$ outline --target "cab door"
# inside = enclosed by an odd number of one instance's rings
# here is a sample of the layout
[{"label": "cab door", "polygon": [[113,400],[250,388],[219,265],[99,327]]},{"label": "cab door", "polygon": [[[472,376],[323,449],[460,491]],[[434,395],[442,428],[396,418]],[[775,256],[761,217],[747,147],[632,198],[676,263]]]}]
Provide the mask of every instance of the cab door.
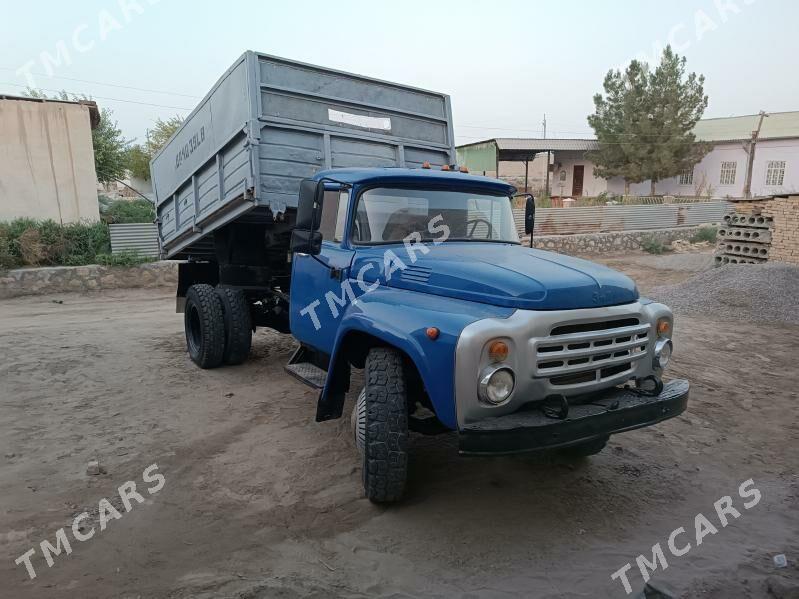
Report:
[{"label": "cab door", "polygon": [[325,192],[319,230],[323,238],[320,255],[293,254],[292,279],[290,297],[290,324],[292,335],[302,343],[327,354],[331,354],[342,313],[346,307],[332,302],[332,296],[340,300],[345,295],[341,283],[347,281],[354,252],[344,247],[344,241],[349,201],[349,192],[345,190],[329,190]]}]

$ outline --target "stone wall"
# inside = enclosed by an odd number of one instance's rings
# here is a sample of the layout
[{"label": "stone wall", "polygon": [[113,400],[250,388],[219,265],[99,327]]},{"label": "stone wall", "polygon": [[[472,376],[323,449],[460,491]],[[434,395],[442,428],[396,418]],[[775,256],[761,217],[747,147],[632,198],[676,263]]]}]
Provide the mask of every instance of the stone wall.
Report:
[{"label": "stone wall", "polygon": [[[624,231],[606,233],[542,236],[535,236],[534,241],[534,247],[569,254],[589,254],[630,250],[639,250],[644,239],[655,239],[666,245],[677,240],[687,240],[694,236],[702,226],[652,230]],[[529,245],[529,237],[523,241],[524,245]]]},{"label": "stone wall", "polygon": [[[36,295],[52,293],[83,292],[96,290],[143,287],[175,286],[177,282],[177,262],[163,261],[132,267],[110,267],[94,265],[73,267],[52,267],[17,269],[0,274],[0,299],[29,295]],[[665,245],[677,240],[688,240],[702,227],[684,227],[679,228],[643,231],[628,231],[607,233],[548,236],[536,236],[535,247],[567,254],[588,254],[640,249],[644,238],[655,238]],[[529,237],[523,244],[529,245]]]},{"label": "stone wall", "polygon": [[163,261],[128,267],[110,267],[94,265],[71,267],[51,267],[16,269],[0,274],[0,299],[29,295],[74,292],[83,292],[97,290],[142,287],[176,286],[177,282],[177,262]]}]

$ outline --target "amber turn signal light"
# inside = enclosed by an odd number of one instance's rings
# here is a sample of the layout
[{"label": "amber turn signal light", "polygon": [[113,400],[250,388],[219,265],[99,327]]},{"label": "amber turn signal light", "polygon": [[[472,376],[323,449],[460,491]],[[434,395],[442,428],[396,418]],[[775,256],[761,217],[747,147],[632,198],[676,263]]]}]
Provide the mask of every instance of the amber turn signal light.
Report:
[{"label": "amber turn signal light", "polygon": [[503,341],[496,340],[490,343],[488,349],[488,353],[489,357],[492,362],[500,362],[507,359],[509,352],[508,344]]},{"label": "amber turn signal light", "polygon": [[438,328],[434,327],[430,327],[426,329],[426,334],[429,339],[434,340],[435,340],[439,337],[440,331]]},{"label": "amber turn signal light", "polygon": [[667,335],[671,333],[671,324],[669,320],[665,318],[658,319],[657,328],[657,333],[660,335]]}]

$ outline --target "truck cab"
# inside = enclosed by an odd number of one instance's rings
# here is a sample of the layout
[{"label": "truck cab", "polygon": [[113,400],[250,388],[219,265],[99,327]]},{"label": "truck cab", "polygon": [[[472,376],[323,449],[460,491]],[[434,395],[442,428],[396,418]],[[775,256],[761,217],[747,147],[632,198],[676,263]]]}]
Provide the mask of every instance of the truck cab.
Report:
[{"label": "truck cab", "polygon": [[324,170],[302,184],[293,241],[289,328],[301,346],[287,367],[289,372],[320,390],[317,421],[341,417],[354,368],[364,369],[364,383],[352,412],[353,433],[363,460],[365,493],[376,502],[401,498],[407,467],[408,431],[428,434],[455,430],[461,454],[494,455],[553,448],[584,455],[599,452],[611,434],[653,424],[683,412],[689,394],[687,381],[662,381],[672,350],[673,316],[667,307],[640,297],[633,281],[616,271],[584,260],[521,246],[512,211],[513,186],[498,180],[448,170],[385,168]]}]

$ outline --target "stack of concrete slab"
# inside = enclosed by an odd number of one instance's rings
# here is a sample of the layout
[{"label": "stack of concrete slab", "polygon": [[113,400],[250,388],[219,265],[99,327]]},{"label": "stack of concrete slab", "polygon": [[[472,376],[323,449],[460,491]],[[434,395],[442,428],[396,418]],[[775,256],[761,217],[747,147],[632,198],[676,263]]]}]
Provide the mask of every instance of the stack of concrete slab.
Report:
[{"label": "stack of concrete slab", "polygon": [[757,210],[750,213],[739,213],[729,214],[724,217],[724,225],[718,229],[718,242],[715,257],[715,265],[732,264],[755,264],[768,261],[771,245],[774,222],[772,217],[761,214]]}]

